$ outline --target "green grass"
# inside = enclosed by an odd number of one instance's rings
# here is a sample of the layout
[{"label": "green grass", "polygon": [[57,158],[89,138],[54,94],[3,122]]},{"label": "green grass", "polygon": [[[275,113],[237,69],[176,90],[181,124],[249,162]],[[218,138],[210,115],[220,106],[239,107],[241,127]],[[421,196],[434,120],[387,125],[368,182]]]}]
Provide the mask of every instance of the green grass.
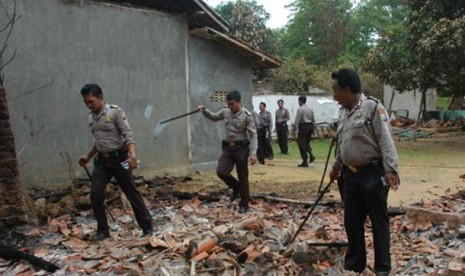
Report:
[{"label": "green grass", "polygon": [[447,110],[448,108],[448,97],[437,97],[436,102],[436,109],[439,110]]},{"label": "green grass", "polygon": [[[313,150],[314,155],[316,156],[317,160],[326,160],[330,144],[330,139],[316,139],[311,141],[311,146]],[[288,147],[289,151],[289,155],[284,155],[280,154],[280,149],[277,140],[272,143],[273,150],[275,157],[294,160],[301,158],[299,150],[296,141],[290,141]],[[332,153],[334,154],[334,147]]]},{"label": "green grass", "polygon": [[[416,164],[420,161],[426,164],[433,163],[438,159],[438,145],[434,143],[429,143],[429,146],[422,145],[425,143],[409,141],[410,142],[404,141],[400,143],[396,143],[396,147],[399,158],[399,163],[406,164]],[[328,154],[330,143],[330,139],[316,139],[311,141],[311,145],[316,158],[316,162],[325,162]],[[275,157],[291,160],[300,160],[300,153],[296,142],[294,141],[289,142],[289,155],[284,155],[280,154],[280,150],[277,141],[273,141],[272,147]],[[442,142],[443,147],[454,147],[454,142]],[[330,159],[331,163],[334,159],[334,147],[333,146]]]}]

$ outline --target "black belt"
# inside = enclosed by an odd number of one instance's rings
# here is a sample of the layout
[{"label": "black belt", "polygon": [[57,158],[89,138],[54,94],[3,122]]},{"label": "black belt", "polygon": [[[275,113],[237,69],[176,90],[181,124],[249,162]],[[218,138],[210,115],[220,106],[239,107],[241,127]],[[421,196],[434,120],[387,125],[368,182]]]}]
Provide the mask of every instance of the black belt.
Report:
[{"label": "black belt", "polygon": [[365,165],[359,166],[345,165],[345,164],[343,165],[345,169],[347,169],[352,173],[362,173],[370,171],[374,168],[377,168],[382,166],[382,160],[378,159],[376,159]]},{"label": "black belt", "polygon": [[127,156],[128,152],[127,148],[123,147],[121,148],[119,148],[113,151],[107,152],[98,152],[99,156],[106,159],[111,159],[123,157]]},{"label": "black belt", "polygon": [[308,123],[301,123],[298,125],[312,125],[314,124],[310,122]]},{"label": "black belt", "polygon": [[222,146],[223,148],[227,147],[232,148],[245,148],[249,146],[250,142],[250,141],[246,139],[246,140],[231,141],[227,141],[223,140],[222,142]]}]

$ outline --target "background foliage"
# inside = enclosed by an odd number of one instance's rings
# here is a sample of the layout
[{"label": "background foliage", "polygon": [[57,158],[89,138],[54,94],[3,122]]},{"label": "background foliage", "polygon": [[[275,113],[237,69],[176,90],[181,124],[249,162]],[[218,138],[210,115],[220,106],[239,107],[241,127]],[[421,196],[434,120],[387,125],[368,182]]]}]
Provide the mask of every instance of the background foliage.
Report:
[{"label": "background foliage", "polygon": [[256,74],[256,80],[269,81],[274,85],[274,91],[286,94],[297,94],[306,93],[311,86],[329,90],[331,85],[330,72],[342,67],[352,67],[361,73],[363,82],[364,92],[382,99],[383,83],[389,84],[399,92],[415,90],[425,93],[427,89],[434,88],[443,96],[453,96],[454,100],[450,101],[452,108],[462,108],[465,88],[465,54],[465,0],[362,0],[355,7],[350,0],[296,0],[290,4],[292,14],[287,25],[282,28],[272,30],[266,27],[266,23],[270,16],[263,7],[252,0],[237,0],[221,3],[215,10],[231,23],[232,34],[258,48],[280,57],[285,61],[281,68]]}]

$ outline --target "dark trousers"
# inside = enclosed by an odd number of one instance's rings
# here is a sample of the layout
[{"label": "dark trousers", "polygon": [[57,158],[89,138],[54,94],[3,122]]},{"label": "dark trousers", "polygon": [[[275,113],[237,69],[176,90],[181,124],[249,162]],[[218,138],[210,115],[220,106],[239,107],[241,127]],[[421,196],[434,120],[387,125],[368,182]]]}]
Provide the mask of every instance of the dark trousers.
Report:
[{"label": "dark trousers", "polygon": [[271,139],[271,133],[269,133],[269,136],[270,138],[266,138],[266,134],[264,143],[265,147],[265,157],[269,158],[273,158],[274,156],[274,155],[271,143],[270,141]]},{"label": "dark trousers", "polygon": [[[231,147],[225,146],[223,150],[222,154],[218,161],[217,170],[217,176],[221,179],[226,183],[228,187],[233,189],[234,191],[238,191],[241,198],[240,206],[248,207],[249,199],[250,195],[249,193],[248,170],[248,163],[249,151],[248,147]],[[231,173],[235,164],[238,179],[231,175]]]},{"label": "dark trousers", "polygon": [[375,270],[380,272],[383,271],[390,271],[391,267],[390,254],[390,236],[389,221],[387,213],[387,207],[388,187],[384,186],[380,178],[384,175],[384,170],[380,164],[362,173],[353,173],[347,168],[343,169],[344,188],[344,222],[348,239],[348,249],[345,258],[345,269],[357,272],[361,272],[365,269],[366,265],[365,230],[365,220],[368,215],[372,224],[372,230],[374,243],[375,257]]},{"label": "dark trousers", "polygon": [[313,124],[309,123],[305,123],[299,125],[297,141],[299,148],[300,154],[303,161],[303,163],[308,163],[308,156],[312,157],[313,155],[312,149],[310,144],[312,133],[313,135],[314,128]]},{"label": "dark trousers", "polygon": [[276,128],[278,141],[281,153],[287,154],[288,152],[288,128],[287,124],[283,123],[285,124],[276,124]]},{"label": "dark trousers", "polygon": [[105,189],[112,177],[114,177],[122,191],[126,196],[132,207],[136,219],[139,225],[143,229],[152,229],[152,217],[145,204],[142,197],[136,188],[133,181],[132,170],[127,170],[122,167],[120,163],[128,158],[127,157],[106,159],[100,156],[96,156],[94,164],[94,169],[92,175],[91,200],[94,215],[98,224],[98,231],[103,232],[108,232],[108,226],[107,217],[105,211]]},{"label": "dark trousers", "polygon": [[265,164],[266,150],[266,144],[265,146],[266,138],[266,128],[258,128],[257,131],[257,143],[258,141],[257,150],[257,158],[260,164]]}]

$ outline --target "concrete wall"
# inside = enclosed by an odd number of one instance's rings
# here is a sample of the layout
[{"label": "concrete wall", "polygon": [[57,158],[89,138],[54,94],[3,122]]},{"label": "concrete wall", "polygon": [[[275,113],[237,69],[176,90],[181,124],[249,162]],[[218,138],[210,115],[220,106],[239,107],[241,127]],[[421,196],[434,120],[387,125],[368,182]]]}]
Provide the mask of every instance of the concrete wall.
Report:
[{"label": "concrete wall", "polygon": [[[394,111],[401,109],[408,110],[410,119],[417,120],[420,106],[421,98],[421,92],[407,91],[400,94],[397,90],[392,104],[391,110]],[[433,90],[428,90],[426,94],[426,107],[428,111],[436,110],[436,92]],[[384,85],[384,105],[388,110],[391,97],[393,92],[393,88],[388,85]]]},{"label": "concrete wall", "polygon": [[[169,115],[184,113],[189,109],[187,92],[187,22],[185,18],[161,13],[87,1],[37,0],[16,0],[21,18],[15,25],[6,57],[10,56],[17,49],[16,59],[5,69],[5,86],[9,99],[11,118],[19,158],[21,183],[25,186],[31,186],[70,183],[70,176],[85,175],[76,162],[79,155],[86,154],[92,143],[92,137],[87,124],[88,109],[83,103],[79,92],[83,84],[90,82],[99,83],[103,88],[105,101],[124,107],[136,137],[138,158],[141,162],[144,175],[149,176],[158,169],[189,164],[189,141],[185,131],[188,127],[187,120],[180,120],[166,128],[155,140],[153,130],[158,120]],[[47,87],[26,95],[24,93],[45,85]],[[71,171],[66,166],[67,155],[72,162]],[[5,17],[1,16],[0,23],[4,23]]]},{"label": "concrete wall", "polygon": [[[236,90],[241,93],[243,106],[252,111],[252,76],[249,63],[242,57],[231,51],[198,37],[191,36],[189,43],[189,84],[190,104],[192,109],[200,105],[204,105],[209,109],[213,111],[217,111],[225,106],[225,102],[221,103],[211,103],[209,97],[216,91],[227,91]],[[191,122],[192,144],[192,163],[194,169],[202,169],[211,168],[215,163],[221,152],[221,140],[224,139],[224,122],[212,122],[201,114],[197,114],[190,117]]]}]

